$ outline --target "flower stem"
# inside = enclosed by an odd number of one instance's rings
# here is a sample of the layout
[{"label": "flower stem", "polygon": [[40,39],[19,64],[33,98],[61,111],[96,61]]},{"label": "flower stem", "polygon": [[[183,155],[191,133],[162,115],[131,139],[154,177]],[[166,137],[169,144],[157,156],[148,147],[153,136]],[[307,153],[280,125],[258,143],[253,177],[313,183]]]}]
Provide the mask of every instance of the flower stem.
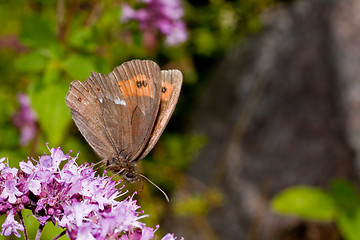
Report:
[{"label": "flower stem", "polygon": [[43,229],[45,225],[41,224],[40,223],[39,228],[37,232],[35,240],[40,240],[40,239],[42,232]]},{"label": "flower stem", "polygon": [[24,220],[22,216],[21,212],[18,212],[18,215],[20,219],[20,221],[24,228],[24,236],[26,240],[29,240],[27,232],[25,225]]},{"label": "flower stem", "polygon": [[64,230],[64,231],[59,234],[59,235],[52,239],[52,240],[56,240],[63,236],[64,234],[65,236],[66,230]]}]

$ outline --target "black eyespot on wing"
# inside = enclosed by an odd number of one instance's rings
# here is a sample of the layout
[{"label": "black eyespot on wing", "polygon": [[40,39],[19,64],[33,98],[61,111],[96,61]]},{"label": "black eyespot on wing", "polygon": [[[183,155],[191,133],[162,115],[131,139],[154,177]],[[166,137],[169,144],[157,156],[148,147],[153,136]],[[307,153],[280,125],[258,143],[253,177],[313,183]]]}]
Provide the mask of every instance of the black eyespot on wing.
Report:
[{"label": "black eyespot on wing", "polygon": [[139,89],[142,85],[142,82],[141,81],[137,81],[136,84]]}]

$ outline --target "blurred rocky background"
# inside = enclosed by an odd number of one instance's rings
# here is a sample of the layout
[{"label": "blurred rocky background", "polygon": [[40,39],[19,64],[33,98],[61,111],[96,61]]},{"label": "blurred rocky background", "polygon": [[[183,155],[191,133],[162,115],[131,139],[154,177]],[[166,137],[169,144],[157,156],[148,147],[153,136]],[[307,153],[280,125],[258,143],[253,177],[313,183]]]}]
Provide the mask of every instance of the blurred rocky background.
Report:
[{"label": "blurred rocky background", "polygon": [[208,75],[209,82],[203,85],[203,93],[194,110],[190,125],[191,132],[207,134],[208,142],[191,166],[187,179],[189,187],[185,191],[205,193],[210,188],[216,187],[224,196],[222,206],[211,209],[206,218],[212,233],[203,230],[203,226],[193,217],[177,218],[171,225],[180,232],[186,232],[189,239],[262,239],[266,240],[283,239],[343,239],[333,223],[317,223],[305,221],[292,217],[282,217],[273,213],[270,209],[270,201],[279,191],[294,185],[306,185],[327,187],[332,179],[343,178],[359,184],[360,110],[360,16],[360,2],[355,0],[332,1],[324,0],[312,0],[278,4],[261,15],[264,27],[260,32],[232,46],[224,58],[215,65]]}]

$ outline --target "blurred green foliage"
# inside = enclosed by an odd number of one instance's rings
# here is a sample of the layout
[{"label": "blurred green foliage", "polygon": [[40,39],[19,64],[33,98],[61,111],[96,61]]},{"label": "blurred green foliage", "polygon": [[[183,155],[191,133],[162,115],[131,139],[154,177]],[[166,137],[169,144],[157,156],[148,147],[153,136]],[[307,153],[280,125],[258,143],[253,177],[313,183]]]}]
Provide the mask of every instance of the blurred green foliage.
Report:
[{"label": "blurred green foliage", "polygon": [[294,214],[304,219],[318,221],[328,221],[332,220],[335,214],[335,204],[332,198],[322,190],[318,188],[305,186],[296,186],[285,190],[277,195],[272,202],[272,207],[276,212],[284,214]]},{"label": "blurred green foliage", "polygon": [[[270,6],[274,0],[245,0],[229,1],[221,0],[199,1],[183,1],[185,14],[184,19],[187,25],[189,38],[187,42],[179,46],[165,47],[163,37],[159,35],[155,45],[148,46],[138,24],[133,21],[125,24],[121,22],[121,4],[125,2],[136,5],[137,1],[124,1],[106,0],[102,1],[30,0],[13,0],[0,2],[0,67],[1,78],[0,99],[0,156],[9,156],[10,166],[18,166],[19,161],[25,160],[28,156],[36,158],[46,150],[45,142],[49,142],[51,147],[61,146],[64,151],[81,151],[79,163],[97,158],[72,123],[70,113],[65,104],[65,98],[70,82],[74,80],[84,81],[92,71],[107,73],[125,61],[136,58],[151,59],[157,62],[164,68],[178,68],[184,73],[184,84],[178,105],[165,133],[151,155],[143,163],[143,173],[169,193],[182,184],[183,172],[199,150],[206,142],[206,136],[191,136],[184,134],[185,124],[194,103],[200,94],[202,84],[206,81],[206,76],[222,55],[236,42],[248,35],[257,32],[261,27],[259,16],[262,10]],[[20,146],[19,141],[20,132],[12,125],[11,118],[18,108],[16,97],[17,92],[24,92],[29,96],[38,120],[38,129],[35,139],[26,146]],[[178,202],[174,212],[205,214],[208,208],[221,203],[221,196],[211,191],[202,195],[187,197],[185,203]],[[152,194],[145,194],[147,187],[142,192],[144,212],[151,214],[152,225],[157,224],[167,210],[154,203],[165,200],[158,191],[151,187]],[[157,197],[152,199],[154,193]]]},{"label": "blurred green foliage", "polygon": [[330,185],[329,189],[326,191],[316,187],[304,186],[299,186],[291,187],[278,194],[272,199],[271,206],[274,211],[279,214],[295,216],[305,220],[324,222],[335,222],[344,239],[349,240],[354,240],[359,239],[360,233],[360,194],[353,184],[347,181],[338,179],[333,181]]}]

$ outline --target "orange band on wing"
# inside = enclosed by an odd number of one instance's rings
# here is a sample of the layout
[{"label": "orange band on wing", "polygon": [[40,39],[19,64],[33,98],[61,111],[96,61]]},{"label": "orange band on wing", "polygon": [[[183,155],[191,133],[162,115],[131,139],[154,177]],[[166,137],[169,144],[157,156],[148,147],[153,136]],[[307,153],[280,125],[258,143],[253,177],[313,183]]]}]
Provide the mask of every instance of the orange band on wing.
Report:
[{"label": "orange band on wing", "polygon": [[128,80],[124,81],[120,81],[116,83],[120,88],[125,98],[127,98],[135,95],[139,97],[144,96],[150,97],[154,97],[152,88],[149,84],[148,82],[148,78],[144,75],[140,74]]},{"label": "orange band on wing", "polygon": [[161,100],[163,101],[167,101],[171,98],[173,90],[173,84],[171,84],[165,81],[162,82],[162,87]]}]

